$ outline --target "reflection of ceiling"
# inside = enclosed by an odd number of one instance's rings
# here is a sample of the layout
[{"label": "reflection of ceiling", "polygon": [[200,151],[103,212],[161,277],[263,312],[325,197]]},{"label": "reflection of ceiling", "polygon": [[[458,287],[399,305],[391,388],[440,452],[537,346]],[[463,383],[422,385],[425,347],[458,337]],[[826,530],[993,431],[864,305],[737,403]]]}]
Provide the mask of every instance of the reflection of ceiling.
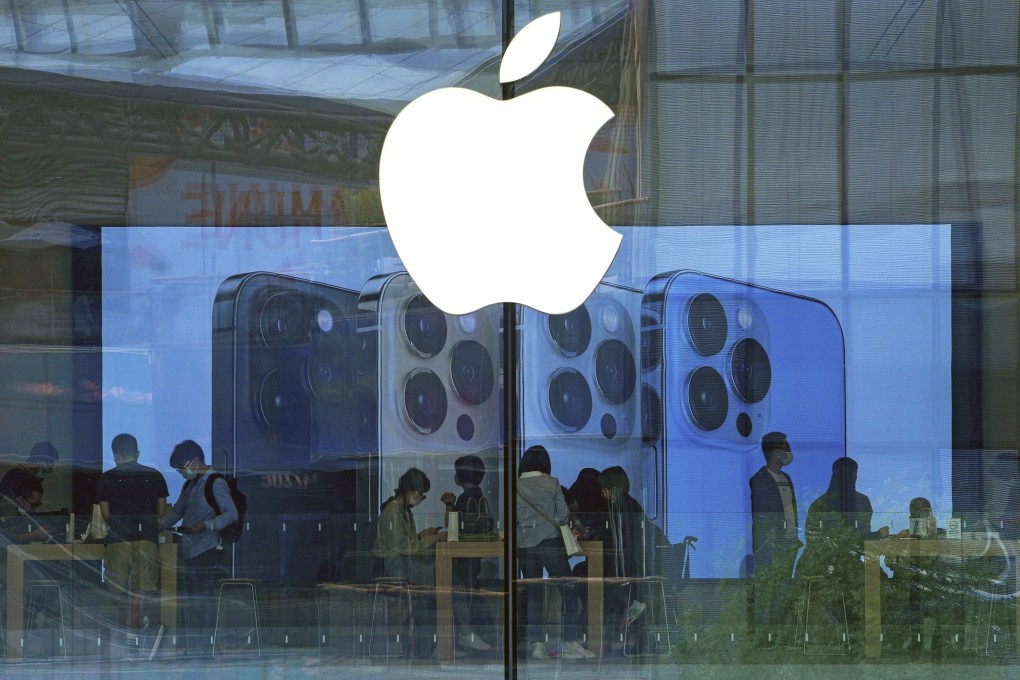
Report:
[{"label": "reflection of ceiling", "polygon": [[393,114],[403,103],[432,88],[454,84],[500,53],[497,7],[488,0],[458,0],[446,3],[375,0],[341,4],[330,0],[216,0],[168,2],[161,0],[14,0],[0,8],[0,66],[96,80],[244,94],[307,96],[358,103],[368,109]]},{"label": "reflection of ceiling", "polygon": [[[137,154],[280,168],[343,181],[365,183],[377,177],[378,150],[392,117],[412,98],[438,87],[460,85],[498,96],[497,69],[501,46],[497,4],[489,0],[412,1],[408,0],[364,0],[360,3],[337,3],[331,0],[218,0],[168,2],[162,0],[15,0],[0,5],[0,136],[30,145],[44,139],[46,148],[97,154]],[[591,77],[569,75],[579,69],[612,74],[606,64],[563,63],[563,59],[603,37],[608,26],[618,34],[626,4],[616,0],[601,0],[562,17],[561,45],[548,65],[580,87]]]},{"label": "reflection of ceiling", "polygon": [[[417,0],[362,0],[357,3],[338,3],[333,0],[69,0],[12,0],[0,7],[0,67],[100,81],[162,86],[223,93],[310,97],[345,102],[367,111],[393,115],[407,102],[428,90],[468,82],[472,88],[498,94],[495,65],[501,52],[501,3],[494,0],[448,0],[440,3]],[[590,33],[614,13],[607,11],[623,2],[604,0],[563,15],[564,35]],[[518,13],[518,24],[531,19]]]}]

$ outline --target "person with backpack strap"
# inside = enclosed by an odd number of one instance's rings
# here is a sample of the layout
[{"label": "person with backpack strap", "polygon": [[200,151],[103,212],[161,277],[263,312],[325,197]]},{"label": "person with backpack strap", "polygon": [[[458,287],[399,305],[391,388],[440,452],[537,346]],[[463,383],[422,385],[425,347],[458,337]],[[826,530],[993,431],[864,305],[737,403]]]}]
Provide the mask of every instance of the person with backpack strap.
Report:
[{"label": "person with backpack strap", "polygon": [[239,521],[240,516],[227,480],[205,463],[205,456],[201,447],[193,440],[184,440],[175,447],[170,457],[170,466],[177,470],[186,481],[175,504],[161,520],[161,527],[165,529],[180,524],[176,532],[180,534],[179,586],[181,594],[185,596],[185,624],[192,640],[197,641],[193,648],[206,653],[212,653],[208,641],[214,625],[216,581],[229,576],[229,554],[223,547],[224,541],[222,535],[232,525]]}]

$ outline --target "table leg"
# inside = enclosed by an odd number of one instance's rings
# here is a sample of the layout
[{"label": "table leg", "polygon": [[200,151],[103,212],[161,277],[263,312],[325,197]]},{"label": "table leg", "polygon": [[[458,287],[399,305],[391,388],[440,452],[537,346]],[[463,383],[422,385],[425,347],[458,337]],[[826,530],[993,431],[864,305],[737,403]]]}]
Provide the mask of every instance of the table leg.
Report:
[{"label": "table leg", "polygon": [[589,635],[589,650],[601,657],[603,649],[603,590],[604,586],[603,559],[600,551],[592,551],[587,555],[588,569],[588,593],[587,604]]},{"label": "table leg", "polygon": [[167,640],[161,644],[161,649],[169,642],[171,651],[175,651],[172,641],[176,635],[177,621],[177,553],[176,546],[172,544],[159,544],[161,578],[161,593],[160,612],[161,624],[165,627],[164,636]]},{"label": "table leg", "polygon": [[7,659],[11,661],[21,661],[23,654],[22,642],[24,635],[24,560],[19,553],[14,550],[9,550],[7,568],[7,629],[6,633],[7,649]]},{"label": "table leg", "polygon": [[878,658],[881,654],[881,573],[878,555],[867,555],[865,563],[864,603],[865,615],[865,657],[870,658]]},{"label": "table leg", "polygon": [[453,628],[454,624],[452,606],[452,559],[444,550],[437,550],[436,565],[436,620],[437,642],[437,655],[440,660],[449,660],[453,658]]}]

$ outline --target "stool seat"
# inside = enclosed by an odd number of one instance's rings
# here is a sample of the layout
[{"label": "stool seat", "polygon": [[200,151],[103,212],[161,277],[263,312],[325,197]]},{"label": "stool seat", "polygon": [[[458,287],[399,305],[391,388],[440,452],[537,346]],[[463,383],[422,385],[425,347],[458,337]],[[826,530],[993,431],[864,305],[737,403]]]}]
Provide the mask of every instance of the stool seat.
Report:
[{"label": "stool seat", "polygon": [[[213,636],[213,658],[219,658],[226,655],[233,657],[260,658],[261,654],[261,642],[256,579],[230,578],[218,580],[219,588],[215,626]],[[229,600],[224,608],[225,593],[230,590],[240,590],[243,594],[241,600]],[[221,628],[227,629],[229,623],[230,630],[237,631],[228,636],[221,632]]]},{"label": "stool seat", "polygon": [[812,592],[832,577],[821,575],[811,575],[799,577],[805,582],[804,606],[799,618],[803,623],[803,630],[799,632],[799,637],[803,644],[802,653],[809,656],[840,656],[850,654],[850,637],[844,590],[840,587],[838,604],[842,611],[842,624],[841,639],[838,644],[835,652],[819,652],[811,650],[811,644],[818,638],[816,634],[812,640],[813,634],[810,627],[811,604]]},{"label": "stool seat", "polygon": [[55,642],[60,653],[44,656],[68,659],[68,652],[69,640],[67,633],[68,626],[66,621],[67,615],[62,581],[52,580],[38,580],[25,585],[25,612],[27,616],[24,630],[26,651],[30,646],[28,640],[29,633],[38,632],[38,620],[40,604],[44,606],[47,591],[56,594],[59,611],[59,634]]},{"label": "stool seat", "polygon": [[[411,595],[413,588],[406,579],[397,577],[379,577],[373,579],[369,587],[372,598],[371,615],[367,651],[368,658],[373,659],[377,658],[388,659],[405,657],[405,645],[410,642],[407,638],[406,621],[413,617],[413,607]],[[402,610],[398,614],[401,620],[395,624],[391,620],[389,600],[394,600],[400,604]],[[382,629],[381,640],[377,640],[377,627]]]}]

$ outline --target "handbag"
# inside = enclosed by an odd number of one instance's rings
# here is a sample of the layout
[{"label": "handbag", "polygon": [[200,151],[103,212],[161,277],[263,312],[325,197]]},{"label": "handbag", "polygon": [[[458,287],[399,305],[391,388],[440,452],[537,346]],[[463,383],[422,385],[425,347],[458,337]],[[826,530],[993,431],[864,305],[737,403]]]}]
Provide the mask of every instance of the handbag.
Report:
[{"label": "handbag", "polygon": [[464,512],[460,519],[460,540],[498,540],[500,536],[496,529],[496,522],[489,510],[489,503],[483,496],[479,499],[468,499]]},{"label": "handbag", "polygon": [[559,529],[566,553],[568,557],[572,557],[582,555],[583,551],[579,545],[570,526],[566,524],[562,525],[556,523],[540,510],[526,497],[518,491],[517,496],[523,500],[537,513],[550,524]]},{"label": "handbag", "polygon": [[100,505],[97,503],[92,506],[91,522],[89,529],[89,536],[96,540],[103,540],[107,536],[109,527],[102,515]]}]

